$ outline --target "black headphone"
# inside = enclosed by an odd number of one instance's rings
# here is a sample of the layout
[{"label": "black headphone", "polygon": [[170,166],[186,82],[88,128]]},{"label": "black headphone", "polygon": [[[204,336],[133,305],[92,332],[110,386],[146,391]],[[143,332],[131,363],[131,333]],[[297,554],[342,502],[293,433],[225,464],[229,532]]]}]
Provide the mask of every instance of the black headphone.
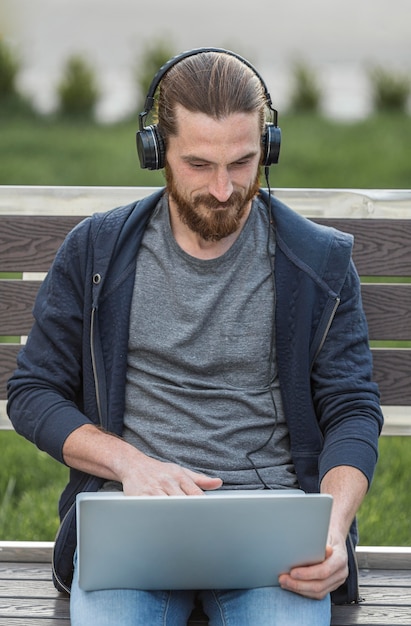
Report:
[{"label": "black headphone", "polygon": [[154,105],[154,95],[164,75],[175,65],[185,58],[205,52],[215,52],[228,54],[238,59],[252,70],[259,79],[264,90],[267,105],[273,115],[273,122],[265,123],[265,130],[262,136],[263,155],[262,160],[262,165],[267,167],[278,162],[281,142],[281,129],[277,126],[278,112],[273,108],[270,95],[263,79],[254,67],[246,59],[231,51],[220,48],[199,48],[184,52],[172,58],[161,67],[154,77],[148,91],[145,102],[144,111],[139,114],[139,130],[136,134],[137,151],[142,169],[154,170],[161,169],[165,166],[165,144],[157,125],[144,126],[144,122]]}]

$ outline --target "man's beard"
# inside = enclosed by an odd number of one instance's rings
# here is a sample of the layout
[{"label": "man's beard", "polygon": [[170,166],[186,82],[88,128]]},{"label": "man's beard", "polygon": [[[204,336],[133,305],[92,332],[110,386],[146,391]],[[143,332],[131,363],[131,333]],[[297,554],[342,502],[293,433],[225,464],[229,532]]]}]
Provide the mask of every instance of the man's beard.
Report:
[{"label": "man's beard", "polygon": [[206,241],[218,241],[238,231],[250,201],[256,194],[259,188],[259,171],[254,181],[245,192],[234,191],[226,202],[219,202],[212,194],[201,194],[190,201],[178,190],[170,167],[166,163],[165,170],[168,191],[176,204],[179,217],[184,224],[188,226],[190,230],[198,234]]}]

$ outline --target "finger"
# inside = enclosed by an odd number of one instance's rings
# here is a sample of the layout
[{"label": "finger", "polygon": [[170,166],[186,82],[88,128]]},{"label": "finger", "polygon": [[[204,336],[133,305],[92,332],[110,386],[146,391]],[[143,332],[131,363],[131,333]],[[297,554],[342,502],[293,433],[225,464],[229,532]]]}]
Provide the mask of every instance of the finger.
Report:
[{"label": "finger", "polygon": [[211,477],[205,474],[194,472],[190,470],[187,470],[187,475],[189,475],[195,484],[203,490],[212,490],[220,488],[224,482],[219,478]]}]

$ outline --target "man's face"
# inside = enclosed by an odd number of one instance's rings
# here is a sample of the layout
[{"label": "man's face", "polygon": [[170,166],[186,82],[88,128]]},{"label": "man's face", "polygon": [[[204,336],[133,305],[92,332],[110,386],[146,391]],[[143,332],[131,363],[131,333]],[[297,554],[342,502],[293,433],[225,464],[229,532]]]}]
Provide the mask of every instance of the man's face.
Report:
[{"label": "man's face", "polygon": [[191,113],[178,104],[176,112],[178,133],[169,138],[166,155],[166,177],[170,198],[170,206],[176,210],[180,219],[189,229],[208,241],[218,241],[234,233],[240,226],[242,219],[249,209],[251,202],[259,187],[259,166],[261,151],[261,136],[258,112],[248,113],[236,113],[218,121],[202,113]]}]

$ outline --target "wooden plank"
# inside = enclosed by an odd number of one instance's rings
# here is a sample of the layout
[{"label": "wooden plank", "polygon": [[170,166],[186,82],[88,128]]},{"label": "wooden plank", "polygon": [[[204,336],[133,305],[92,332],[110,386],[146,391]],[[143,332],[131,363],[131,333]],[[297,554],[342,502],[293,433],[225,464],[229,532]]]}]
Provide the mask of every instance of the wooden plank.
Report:
[{"label": "wooden plank", "polygon": [[386,585],[376,586],[369,586],[361,585],[360,595],[363,602],[377,606],[392,605],[394,604],[398,606],[407,606],[411,608],[411,586],[390,586]]},{"label": "wooden plank", "polygon": [[49,598],[55,599],[58,593],[51,580],[50,573],[49,575],[49,580],[35,579],[37,580],[24,580],[24,585],[22,579],[14,580],[0,580],[0,598],[9,597],[16,598],[14,599],[33,597],[46,599]]},{"label": "wooden plank", "polygon": [[[147,187],[61,186],[46,186],[2,185],[0,189],[0,215],[38,215],[47,216],[56,215],[63,216],[78,216],[85,217],[95,212],[104,212],[117,206],[129,204],[154,192],[157,188]],[[397,197],[401,206],[403,199],[401,192]]]},{"label": "wooden plank", "polygon": [[34,215],[30,216],[22,215],[15,216],[2,216],[0,220],[0,266],[2,272],[44,272],[48,270],[54,258],[56,251],[61,244],[67,234],[82,218],[75,216],[42,216]]},{"label": "wooden plank", "polygon": [[4,598],[0,597],[0,618],[8,618],[11,620],[15,618],[26,618],[30,617],[39,618],[69,618],[69,600],[66,596],[62,596],[51,599],[35,598],[35,602],[32,598],[18,598],[18,600],[11,598]]},{"label": "wooden plank", "polygon": [[27,563],[31,562],[38,563],[51,563],[53,552],[54,542],[40,541],[0,541],[0,561],[7,562],[23,562]]},{"label": "wooden plank", "polygon": [[41,281],[7,280],[0,280],[0,335],[11,336],[19,336],[28,334],[33,324],[32,309]]},{"label": "wooden plank", "polygon": [[[398,624],[411,624],[407,619],[411,616],[411,576],[404,570],[360,570],[360,594],[363,599],[360,605],[336,606],[332,608],[332,626],[371,625],[390,626]],[[44,572],[45,564],[28,563],[12,564],[1,565],[0,572],[11,567],[13,574],[22,574],[22,578],[8,581],[0,580],[0,626],[14,624],[28,626],[44,626],[48,624],[57,624],[69,619],[69,602],[67,597],[55,591],[50,579],[46,582],[37,580],[37,571]],[[207,623],[201,611],[195,609],[189,622],[189,626]],[[31,568],[34,579],[27,582],[26,575]],[[372,551],[376,548],[363,548],[363,551]]]},{"label": "wooden plank", "polygon": [[[370,340],[378,340],[407,341],[411,340],[411,291],[411,284],[376,284],[362,284],[362,297],[369,327]],[[32,309],[41,281],[11,280],[0,280],[0,335],[27,335],[33,323]]]},{"label": "wooden plank", "polygon": [[[392,190],[388,192],[381,190],[294,190],[280,189],[275,191],[275,195],[290,205],[294,210],[317,221],[354,234],[355,238],[354,257],[361,273],[372,275],[411,275],[411,253],[409,247],[403,245],[403,241],[411,238],[411,192],[407,190]],[[39,268],[30,271],[46,271],[54,255],[54,251],[70,228],[87,215],[133,201],[152,192],[153,188],[24,187],[2,186],[0,190],[0,211],[2,222],[0,230],[0,265],[11,266],[21,263],[26,267],[29,258],[33,256],[31,224],[35,225],[37,236],[42,234],[41,259]],[[56,228],[54,232],[48,229],[53,224]]]},{"label": "wooden plank", "polygon": [[[375,607],[369,608],[361,605],[357,606],[349,606],[333,607],[333,617],[331,622],[331,626],[349,626],[353,625],[362,626],[409,626],[411,623],[409,616],[409,609],[393,609],[386,610]],[[12,618],[8,616],[4,618],[0,616],[0,626],[61,626],[65,623],[69,623],[69,617],[43,618],[34,618],[30,616],[13,616]],[[198,621],[190,621],[188,626],[207,623]]]},{"label": "wooden plank", "polygon": [[16,367],[16,361],[17,355],[22,346],[19,344],[0,344],[0,399],[6,399],[7,395],[6,386],[7,386],[7,382]]},{"label": "wooden plank", "polygon": [[327,219],[321,218],[314,221],[332,226],[340,230],[353,234],[355,239],[353,254],[354,261],[360,275],[377,276],[411,276],[411,246],[404,244],[411,241],[411,219],[400,220],[382,219],[359,220],[353,219],[349,220],[341,219]]},{"label": "wooden plank", "polygon": [[392,349],[372,348],[373,362],[373,377],[379,386],[381,394],[381,403],[388,405],[411,405],[411,349]]},{"label": "wooden plank", "polygon": [[411,341],[411,284],[385,284],[375,283],[373,284],[363,284],[361,288],[364,308],[368,323],[370,340],[408,341]]},{"label": "wooden plank", "polygon": [[386,571],[391,569],[396,570],[409,570],[409,584],[411,587],[411,547],[405,546],[359,546],[356,551],[358,563],[361,569],[377,569]]},{"label": "wooden plank", "polygon": [[[401,597],[393,595],[390,604],[388,596],[385,601],[381,600],[375,604],[366,600],[358,605],[332,606],[332,626],[347,626],[351,624],[367,624],[396,626],[396,624],[411,624],[410,603],[402,601],[400,605],[397,604]],[[64,597],[50,600],[42,598],[18,598],[17,603],[15,598],[0,598],[0,624],[23,623],[27,626],[34,624],[37,618],[39,624],[54,623],[46,620],[69,620],[69,600]],[[200,611],[195,611],[188,625],[205,624],[204,617]],[[6,619],[14,621],[7,622]]]},{"label": "wooden plank", "polygon": [[[374,378],[379,386],[381,394],[381,402],[385,405],[411,405],[411,386],[409,382],[411,373],[411,349],[392,349],[374,348],[372,351],[374,363]],[[18,344],[0,344],[0,399],[6,399],[6,385],[8,380],[16,366],[16,360],[17,354],[22,346]]]},{"label": "wooden plank", "polygon": [[31,580],[35,580],[51,582],[51,563],[33,562],[4,562],[0,561],[0,580],[5,580],[9,581],[14,580],[22,581]]},{"label": "wooden plank", "polygon": [[44,619],[40,619],[29,617],[13,617],[13,622],[10,621],[10,617],[0,617],[0,626],[63,626],[70,623],[70,617],[53,617]]},{"label": "wooden plank", "polygon": [[[36,271],[47,271],[51,264],[57,249],[67,234],[84,217],[74,216],[12,215],[14,216],[0,216],[0,270],[5,272]],[[411,220],[337,220],[323,217],[314,221],[341,229],[355,235],[354,260],[360,274],[372,276],[411,276],[411,247],[404,245],[404,241],[411,240]]]},{"label": "wooden plank", "polygon": [[359,571],[361,588],[364,587],[373,587],[377,588],[382,587],[406,587],[411,589],[410,584],[411,582],[410,569],[399,570],[389,569],[390,570],[380,569],[365,569],[361,568]]},{"label": "wooden plank", "polygon": [[384,606],[385,607],[373,606],[369,606],[361,603],[357,605],[337,606],[332,607],[332,617],[331,626],[349,626],[353,625],[362,626],[411,626],[411,618],[410,607]]},{"label": "wooden plank", "polygon": [[[127,204],[148,195],[157,189],[153,187],[65,186],[44,186],[2,185],[0,189],[0,214],[81,215],[85,216],[97,211],[104,211],[120,205]],[[411,214],[411,189],[389,189],[275,188],[271,190],[275,197],[306,217],[320,218],[325,215],[337,218],[364,219],[409,219]]]},{"label": "wooden plank", "polygon": [[[411,349],[392,349],[374,348],[372,351],[374,362],[374,377],[380,388],[382,404],[395,406],[398,405],[411,405],[411,385],[409,385],[411,369]],[[18,344],[0,344],[0,399],[6,399],[6,385],[8,380],[16,366],[16,362],[17,354],[22,346]]]}]

